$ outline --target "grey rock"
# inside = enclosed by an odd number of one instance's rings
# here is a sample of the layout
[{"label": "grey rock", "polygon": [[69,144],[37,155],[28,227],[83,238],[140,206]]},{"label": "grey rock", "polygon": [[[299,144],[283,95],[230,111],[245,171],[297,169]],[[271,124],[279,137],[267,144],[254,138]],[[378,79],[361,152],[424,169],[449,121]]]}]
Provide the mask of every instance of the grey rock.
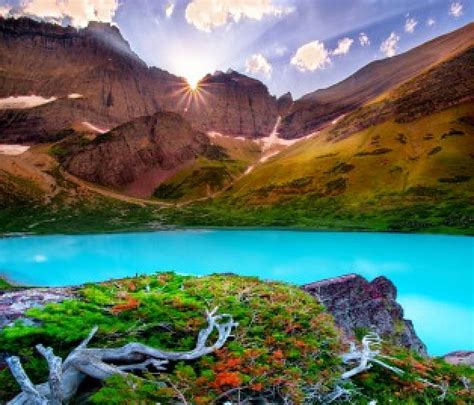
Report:
[{"label": "grey rock", "polygon": [[413,324],[410,320],[404,319],[403,308],[396,302],[397,290],[393,283],[385,277],[379,277],[370,282],[356,273],[304,285],[303,289],[319,299],[334,317],[337,324],[348,338],[353,338],[358,330],[369,329],[376,332],[384,338],[400,346],[405,347],[421,355],[427,356],[426,346],[416,334]]}]

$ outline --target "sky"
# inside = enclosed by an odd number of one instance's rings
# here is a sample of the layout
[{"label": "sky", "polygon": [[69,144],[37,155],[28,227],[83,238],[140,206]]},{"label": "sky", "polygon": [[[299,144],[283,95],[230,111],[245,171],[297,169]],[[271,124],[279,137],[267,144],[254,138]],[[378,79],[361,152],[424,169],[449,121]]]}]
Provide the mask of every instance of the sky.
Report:
[{"label": "sky", "polygon": [[395,56],[435,37],[456,29],[474,20],[474,0],[0,0],[0,16],[15,16],[26,15],[84,28],[91,19],[115,23],[133,49],[146,63],[185,77],[192,85],[209,72],[232,69],[259,79],[269,87],[271,93],[278,96],[290,90],[295,98],[307,93],[336,83],[372,61]]}]

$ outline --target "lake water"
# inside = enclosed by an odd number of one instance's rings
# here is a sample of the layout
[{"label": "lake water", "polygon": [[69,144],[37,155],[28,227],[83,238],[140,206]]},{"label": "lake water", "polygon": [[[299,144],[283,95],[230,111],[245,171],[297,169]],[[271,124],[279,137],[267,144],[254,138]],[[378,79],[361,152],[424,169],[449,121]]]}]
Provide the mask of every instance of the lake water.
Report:
[{"label": "lake water", "polygon": [[99,235],[21,237],[0,239],[0,273],[19,283],[46,286],[57,286],[83,283],[158,271],[173,271],[195,275],[201,275],[217,272],[231,272],[300,284],[354,272],[371,279],[384,274],[396,284],[399,294],[399,302],[404,306],[407,318],[413,320],[418,333],[428,346],[430,354],[443,354],[457,349],[474,350],[474,238],[466,237],[419,235],[362,233],[328,233],[266,230],[260,231],[193,230]]}]

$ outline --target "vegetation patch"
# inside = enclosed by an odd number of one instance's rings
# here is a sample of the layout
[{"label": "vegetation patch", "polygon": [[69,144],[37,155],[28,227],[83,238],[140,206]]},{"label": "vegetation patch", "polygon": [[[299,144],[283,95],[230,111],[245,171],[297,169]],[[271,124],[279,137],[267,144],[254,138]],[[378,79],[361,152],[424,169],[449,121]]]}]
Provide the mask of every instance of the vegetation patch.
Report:
[{"label": "vegetation patch", "polygon": [[395,138],[395,140],[399,142],[399,143],[404,145],[407,144],[407,138],[405,134],[401,133],[399,133]]},{"label": "vegetation patch", "polygon": [[439,177],[438,182],[443,183],[463,183],[469,181],[471,178],[471,176],[460,175],[456,175],[456,176],[445,178],[440,178]]},{"label": "vegetation patch", "polygon": [[449,132],[445,133],[441,136],[441,139],[444,139],[449,137],[458,136],[464,136],[465,134],[463,131],[454,129],[451,129]]},{"label": "vegetation patch", "polygon": [[388,148],[380,148],[370,151],[363,151],[356,154],[354,156],[358,157],[369,156],[374,156],[386,154],[392,152],[392,149]]},{"label": "vegetation patch", "polygon": [[219,145],[218,145],[211,144],[206,147],[204,154],[204,156],[211,160],[221,161],[230,159],[229,158],[229,156],[225,148]]},{"label": "vegetation patch", "polygon": [[429,156],[433,156],[433,155],[437,154],[442,151],[442,147],[441,146],[437,146],[435,147],[429,151],[427,155]]},{"label": "vegetation patch", "polygon": [[347,188],[347,179],[341,177],[337,179],[326,183],[326,189],[325,194],[328,195],[337,195],[341,194],[345,192]]},{"label": "vegetation patch", "polygon": [[351,172],[356,167],[353,165],[342,162],[337,164],[329,171],[325,173],[327,174],[343,174]]},{"label": "vegetation patch", "polygon": [[[112,348],[121,347],[131,342],[138,342],[151,347],[175,352],[190,350],[195,346],[197,334],[206,324],[203,314],[210,307],[219,306],[219,312],[231,314],[238,325],[222,348],[195,360],[170,362],[164,371],[143,370],[134,375],[110,377],[102,385],[85,381],[74,403],[111,404],[221,404],[226,402],[315,404],[328,403],[324,398],[338,386],[350,394],[350,398],[341,397],[338,403],[364,405],[371,401],[382,403],[430,404],[439,402],[440,387],[447,386],[443,402],[449,404],[468,404],[473,397],[469,387],[474,376],[474,369],[466,366],[451,366],[439,359],[426,359],[384,342],[380,348],[383,362],[404,371],[398,375],[377,365],[349,380],[341,381],[341,374],[355,366],[342,364],[340,355],[348,350],[334,324],[333,319],[316,299],[296,286],[273,282],[263,282],[255,278],[230,275],[214,275],[197,278],[168,273],[162,273],[87,285],[78,290],[78,298],[29,310],[27,316],[38,321],[32,326],[21,322],[0,332],[0,347],[5,351],[19,356],[28,375],[35,383],[46,380],[48,375],[46,362],[33,347],[37,344],[46,344],[54,349],[55,354],[63,358],[84,339],[95,324],[100,328],[88,347]],[[8,368],[0,369],[0,402],[12,399],[20,391]],[[356,331],[357,339],[362,339],[370,330],[359,327]]]}]

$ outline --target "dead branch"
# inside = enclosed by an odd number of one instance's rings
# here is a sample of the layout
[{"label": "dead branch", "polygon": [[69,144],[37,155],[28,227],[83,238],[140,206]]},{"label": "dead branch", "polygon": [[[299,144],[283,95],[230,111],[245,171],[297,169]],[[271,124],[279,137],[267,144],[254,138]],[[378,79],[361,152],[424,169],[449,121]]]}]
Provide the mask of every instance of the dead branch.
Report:
[{"label": "dead branch", "polygon": [[[134,342],[118,348],[86,348],[99,328],[94,327],[89,334],[68,356],[64,362],[54,354],[52,349],[38,345],[37,349],[48,362],[49,370],[49,380],[42,384],[34,385],[26,374],[18,357],[14,356],[7,358],[7,362],[14,377],[23,391],[10,401],[10,405],[36,404],[41,405],[59,405],[72,399],[86,376],[101,380],[117,375],[126,376],[129,371],[143,371],[152,365],[156,370],[163,371],[167,369],[163,366],[170,361],[187,360],[194,360],[222,348],[231,335],[233,329],[238,325],[229,314],[217,314],[217,307],[210,311],[206,311],[207,326],[199,332],[196,344],[194,349],[182,352],[171,352],[158,349]],[[216,340],[210,345],[208,341],[215,330],[217,334]]]}]

